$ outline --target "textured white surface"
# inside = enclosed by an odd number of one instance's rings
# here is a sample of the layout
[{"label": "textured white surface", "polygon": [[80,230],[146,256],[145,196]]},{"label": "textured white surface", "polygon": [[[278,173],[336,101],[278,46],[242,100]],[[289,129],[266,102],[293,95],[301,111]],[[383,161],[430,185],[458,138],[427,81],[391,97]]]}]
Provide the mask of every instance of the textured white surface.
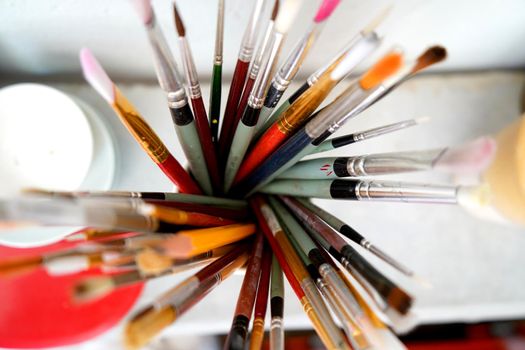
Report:
[{"label": "textured white surface", "polygon": [[[444,70],[464,70],[507,67],[523,67],[525,60],[523,13],[525,13],[525,2],[521,0],[367,0],[344,0],[329,20],[315,49],[315,54],[308,58],[300,74],[309,74],[329,59],[386,5],[396,4],[385,25],[387,35],[385,49],[400,43],[410,55],[415,55],[430,44],[440,43],[446,45],[450,52],[449,61],[438,68]],[[12,74],[33,74],[42,75],[75,73],[79,69],[78,52],[81,47],[89,47],[112,76],[155,79],[152,56],[141,21],[128,0],[51,0],[41,1],[19,0],[1,0],[0,5],[0,72]],[[185,21],[200,78],[210,78],[215,34],[216,0],[178,0],[178,6]],[[224,54],[225,74],[231,74],[242,36],[253,1],[243,0],[230,0],[226,2]],[[304,4],[285,44],[283,54],[287,53],[310,24],[320,0],[303,0]],[[154,0],[153,4],[172,49],[177,49],[170,0]]]},{"label": "textured white surface", "polygon": [[[376,266],[417,296],[415,311],[421,323],[430,323],[521,318],[525,317],[525,272],[521,267],[525,265],[525,230],[484,222],[470,216],[456,206],[320,201],[322,205],[346,220],[369,239],[433,284],[433,290],[420,288],[367,253],[363,252]],[[476,74],[425,76],[412,80],[347,125],[341,133],[350,132],[426,114],[434,118],[429,123],[387,136],[358,144],[336,152],[340,155],[430,148],[459,143],[474,137],[495,132],[516,118],[520,113],[521,90],[525,81],[525,73],[488,73]],[[116,189],[169,190],[171,185],[119,124],[117,118],[87,85],[58,85],[63,89],[78,95],[95,106],[111,121],[120,149],[120,173],[115,182]],[[229,329],[242,276],[234,275],[189,312],[155,341],[151,349],[162,348],[170,336],[223,333]],[[178,157],[182,157],[161,90],[157,86],[125,85],[122,90],[138,108]],[[285,322],[287,329],[311,328],[292,291],[288,287],[286,293]],[[182,275],[161,278],[148,284],[137,306],[143,305],[186,276]],[[104,335],[74,349],[95,348],[119,348],[120,328],[115,328]],[[443,175],[427,174],[411,174],[396,177],[414,181],[426,180],[444,183],[450,180]],[[203,86],[206,95],[209,86]]]}]

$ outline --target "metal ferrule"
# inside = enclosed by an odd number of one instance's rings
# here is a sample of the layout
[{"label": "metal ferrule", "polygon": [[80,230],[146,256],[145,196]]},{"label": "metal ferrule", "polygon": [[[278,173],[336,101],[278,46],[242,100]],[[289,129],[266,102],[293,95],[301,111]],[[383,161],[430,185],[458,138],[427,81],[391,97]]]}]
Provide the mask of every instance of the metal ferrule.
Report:
[{"label": "metal ferrule", "polygon": [[152,305],[155,309],[160,310],[168,306],[172,306],[176,307],[181,304],[193,294],[195,290],[199,287],[199,279],[193,275],[192,277],[188,278],[180,283],[175,287],[169,290],[155,300]]},{"label": "metal ferrule", "polygon": [[258,33],[257,28],[259,19],[261,16],[262,11],[265,0],[258,0],[255,5],[249,22],[244,33],[239,54],[238,59],[244,62],[248,62],[251,61]]},{"label": "metal ferrule", "polygon": [[361,246],[368,250],[372,253],[377,256],[381,259],[397,269],[403,273],[408,276],[412,276],[414,274],[413,271],[398,262],[392,258],[387,254],[380,249],[371,244],[368,240],[364,239],[361,242]]},{"label": "metal ferrule", "polygon": [[378,200],[395,202],[436,203],[453,204],[457,203],[457,194],[458,188],[454,186],[442,186],[418,184],[410,184],[397,182],[375,181],[360,181],[355,188],[355,195],[357,199],[362,201],[371,200]]},{"label": "metal ferrule", "polygon": [[195,65],[188,42],[186,37],[180,37],[179,41],[181,49],[183,64],[187,82],[188,86],[188,91],[190,98],[195,99],[201,97],[201,91],[197,73]]},{"label": "metal ferrule", "polygon": [[398,130],[406,128],[417,124],[416,120],[410,120],[406,121],[379,127],[375,128],[354,134],[353,137],[355,141],[360,141],[371,138],[375,137]]},{"label": "metal ferrule", "polygon": [[284,63],[274,78],[273,85],[280,91],[285,90],[297,73],[306,57],[308,52],[319,35],[322,29],[323,25],[314,23],[300,41],[296,45],[290,55]]},{"label": "metal ferrule", "polygon": [[372,104],[375,100],[385,89],[381,86],[372,90],[364,90],[360,88],[357,81],[331,104],[320,112],[317,116],[306,125],[305,130],[309,137],[315,139],[326,131],[332,134],[336,132],[347,120],[355,116]]},{"label": "metal ferrule", "polygon": [[156,21],[154,16],[148,27],[146,27],[149,40],[154,52],[154,64],[158,80],[161,87],[165,92],[176,91],[184,87],[183,81],[178,71],[177,66],[167,43]]},{"label": "metal ferrule", "polygon": [[214,65],[221,65],[223,61],[223,48],[224,26],[224,0],[219,0],[218,9],[218,13],[216,29],[216,36],[214,54]]},{"label": "metal ferrule", "polygon": [[167,93],[168,105],[171,109],[172,108],[178,109],[184,107],[188,102],[186,94],[184,88],[181,87],[179,90],[175,91],[170,91]]},{"label": "metal ferrule", "polygon": [[255,81],[254,86],[250,95],[248,102],[249,105],[254,108],[262,108],[269,83],[277,62],[277,58],[281,49],[285,34],[274,32],[273,33],[269,49],[262,60],[261,69]]},{"label": "metal ferrule", "polygon": [[358,272],[346,258],[341,257],[340,262],[343,267],[357,280],[366,291],[368,295],[369,295],[380,310],[386,310],[388,307],[388,305],[378,293],[372,285]]},{"label": "metal ferrule", "polygon": [[250,78],[256,79],[260,69],[260,67],[266,52],[268,52],[268,48],[271,43],[273,39],[273,35],[274,21],[270,21],[267,26],[265,34],[262,41],[260,45],[257,49],[256,57],[252,60],[250,70]]},{"label": "metal ferrule", "polygon": [[368,155],[349,157],[347,163],[347,171],[350,176],[354,177],[384,174],[390,174],[431,169],[434,161],[444,150],[433,150],[417,152],[404,152]]},{"label": "metal ferrule", "polygon": [[363,311],[356,299],[355,299],[339,276],[337,272],[328,264],[322,264],[318,269],[321,276],[333,289],[338,298],[344,306],[346,308],[350,311],[351,314],[358,315],[362,315]]}]

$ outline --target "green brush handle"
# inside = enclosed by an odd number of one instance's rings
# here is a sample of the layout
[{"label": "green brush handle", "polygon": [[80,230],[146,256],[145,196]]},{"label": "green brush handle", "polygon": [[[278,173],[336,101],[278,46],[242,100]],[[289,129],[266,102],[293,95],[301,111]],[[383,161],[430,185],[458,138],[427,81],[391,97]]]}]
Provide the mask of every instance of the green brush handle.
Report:
[{"label": "green brush handle", "polygon": [[216,142],[218,137],[219,124],[220,118],[221,98],[222,82],[222,65],[214,65],[212,75],[212,82],[210,98],[210,109],[209,107],[210,115],[210,126],[213,140]]}]

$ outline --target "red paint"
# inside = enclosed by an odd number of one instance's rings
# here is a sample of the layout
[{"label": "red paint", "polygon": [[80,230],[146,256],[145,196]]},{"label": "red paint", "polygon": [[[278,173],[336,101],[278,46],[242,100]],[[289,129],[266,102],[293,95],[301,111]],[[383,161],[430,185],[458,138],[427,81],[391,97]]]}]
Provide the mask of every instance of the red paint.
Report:
[{"label": "red paint", "polygon": [[214,190],[220,192],[222,189],[222,183],[217,160],[215,146],[212,140],[212,136],[202,96],[195,99],[191,99],[195,120],[197,130],[207,168]]},{"label": "red paint", "polygon": [[239,60],[237,61],[231,84],[223,120],[219,142],[219,154],[222,162],[225,162],[228,155],[230,145],[235,129],[233,128],[238,107],[241,96],[245,83],[250,62],[246,62]]},{"label": "red paint", "polygon": [[175,158],[170,154],[169,154],[167,159],[162,163],[156,163],[159,167],[174,184],[178,187],[179,191],[183,193],[198,194],[202,194],[202,190],[200,188]]},{"label": "red paint", "polygon": [[[94,270],[57,277],[50,277],[44,269],[40,268],[16,277],[0,279],[0,343],[0,347],[15,348],[38,348],[60,346],[77,343],[94,337],[111,328],[123,318],[136,301],[142,289],[142,284],[122,288],[102,298],[89,303],[77,304],[71,300],[71,291],[74,285],[80,278],[101,274],[99,270]],[[72,247],[79,243],[65,242],[60,242],[48,246],[28,249],[19,249],[0,246],[0,255],[1,259],[27,257]]]}]

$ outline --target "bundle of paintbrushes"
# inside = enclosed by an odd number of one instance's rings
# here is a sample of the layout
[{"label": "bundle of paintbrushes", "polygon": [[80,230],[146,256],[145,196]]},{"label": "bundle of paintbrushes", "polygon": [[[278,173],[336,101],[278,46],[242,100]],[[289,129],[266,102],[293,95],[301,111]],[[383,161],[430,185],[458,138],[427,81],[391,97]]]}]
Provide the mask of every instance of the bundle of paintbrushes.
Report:
[{"label": "bundle of paintbrushes", "polygon": [[[350,37],[347,44],[288,97],[282,98],[308,55],[314,53],[315,41],[340,0],[322,0],[310,27],[288,55],[282,49],[288,31],[304,0],[254,0],[227,95],[221,91],[223,34],[225,3],[219,0],[209,109],[205,105],[184,22],[184,15],[173,5],[175,26],[182,62],[176,62],[148,0],[133,1],[150,43],[160,86],[165,92],[175,131],[189,164],[186,171],[128,99],[123,95],[88,49],[81,50],[80,58],[85,79],[109,103],[129,132],[178,189],[178,193],[142,192],[63,192],[29,189],[18,199],[0,202],[0,220],[26,225],[75,225],[87,227],[66,239],[79,242],[74,248],[32,258],[4,261],[0,265],[1,275],[17,275],[42,266],[51,274],[62,274],[97,267],[108,273],[79,281],[72,295],[79,303],[99,298],[119,288],[194,268],[197,272],[157,298],[126,321],[124,338],[128,348],[139,348],[158,335],[238,269],[246,268],[226,342],[224,349],[262,348],[268,302],[271,315],[269,338],[270,349],[281,349],[285,346],[283,273],[324,345],[331,349],[404,349],[391,329],[409,315],[414,298],[360,254],[365,249],[413,281],[419,281],[414,272],[340,219],[313,203],[309,198],[327,198],[348,200],[463,204],[477,193],[474,187],[383,181],[375,176],[422,171],[439,171],[454,174],[483,172],[494,152],[494,141],[486,136],[457,147],[342,157],[301,158],[417,126],[427,118],[407,120],[330,138],[345,124],[419,72],[446,59],[446,49],[433,45],[416,57],[406,57],[402,49],[395,47],[374,63],[365,60],[380,47],[382,36],[379,29],[388,11],[382,11],[361,31]],[[346,79],[362,61],[369,68],[355,79]],[[330,102],[329,95],[337,85],[346,85],[342,93]],[[221,112],[221,100],[225,100],[225,109]]]}]

